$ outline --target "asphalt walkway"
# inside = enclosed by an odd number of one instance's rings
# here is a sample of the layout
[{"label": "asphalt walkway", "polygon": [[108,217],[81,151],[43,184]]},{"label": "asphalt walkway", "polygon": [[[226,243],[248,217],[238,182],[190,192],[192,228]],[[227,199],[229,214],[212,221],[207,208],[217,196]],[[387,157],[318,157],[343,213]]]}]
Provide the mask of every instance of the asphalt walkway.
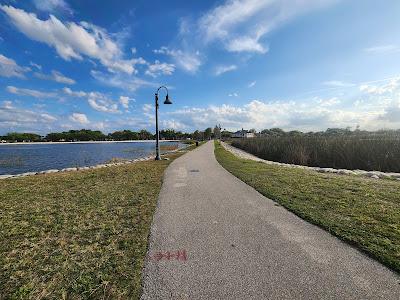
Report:
[{"label": "asphalt walkway", "polygon": [[149,250],[144,273],[144,283],[142,299],[396,299],[400,299],[400,277],[377,262],[319,228],[304,221],[259,193],[229,173],[218,164],[213,153],[213,142],[209,142],[177,159],[167,169],[151,231]]}]

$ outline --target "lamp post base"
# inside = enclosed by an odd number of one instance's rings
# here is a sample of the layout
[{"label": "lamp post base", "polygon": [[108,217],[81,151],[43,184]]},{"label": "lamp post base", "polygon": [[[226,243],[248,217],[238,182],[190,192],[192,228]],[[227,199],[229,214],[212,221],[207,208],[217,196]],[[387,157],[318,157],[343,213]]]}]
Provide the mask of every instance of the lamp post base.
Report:
[{"label": "lamp post base", "polygon": [[161,160],[161,158],[158,154],[155,158],[155,160]]}]

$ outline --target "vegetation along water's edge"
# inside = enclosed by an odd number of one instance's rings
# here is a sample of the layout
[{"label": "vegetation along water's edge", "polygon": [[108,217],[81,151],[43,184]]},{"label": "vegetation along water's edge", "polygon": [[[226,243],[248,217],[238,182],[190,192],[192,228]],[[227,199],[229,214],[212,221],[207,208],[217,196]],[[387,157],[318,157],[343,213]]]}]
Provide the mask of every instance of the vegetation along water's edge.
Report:
[{"label": "vegetation along water's edge", "polygon": [[170,160],[156,161],[152,160],[104,168],[24,177],[0,181],[0,299],[34,299],[43,298],[66,299],[136,299],[140,296],[141,284],[141,274],[146,253],[149,230],[161,186],[164,171],[171,161],[180,156],[186,150],[167,155]]},{"label": "vegetation along water's edge", "polygon": [[216,141],[215,148],[215,155],[219,163],[231,173],[260,192],[267,197],[275,201],[304,219],[323,228],[334,235],[363,251],[392,269],[400,273],[400,182],[392,180],[376,180],[357,176],[328,174],[297,168],[287,168],[239,158],[226,150]]},{"label": "vegetation along water's edge", "polygon": [[279,136],[274,130],[273,135],[270,131],[257,138],[241,139],[234,139],[232,145],[266,160],[278,162],[308,166],[341,169],[389,172],[400,172],[400,131],[389,131],[367,132],[353,131],[333,132],[329,131],[321,133],[303,133],[299,132],[291,133],[280,132]]},{"label": "vegetation along water's edge", "polygon": [[329,173],[343,175],[352,175],[363,176],[375,179],[389,179],[396,180],[400,181],[400,173],[389,172],[389,173],[377,171],[353,170],[315,167],[293,164],[283,163],[265,160],[243,150],[235,147],[230,144],[223,142],[221,144],[224,148],[240,158],[248,159],[269,164],[278,165],[278,166],[303,169],[320,172],[321,173]]}]

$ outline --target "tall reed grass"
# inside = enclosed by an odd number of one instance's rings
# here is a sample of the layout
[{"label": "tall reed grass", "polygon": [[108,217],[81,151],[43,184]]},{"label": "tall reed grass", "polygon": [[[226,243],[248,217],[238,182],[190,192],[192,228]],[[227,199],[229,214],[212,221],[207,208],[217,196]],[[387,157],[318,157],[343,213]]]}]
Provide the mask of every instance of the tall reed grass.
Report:
[{"label": "tall reed grass", "polygon": [[319,167],[327,167],[352,170],[357,169],[371,171],[373,170],[387,172],[400,172],[400,135],[362,136],[305,136],[272,136],[261,138],[242,139],[233,140],[232,145],[264,159],[279,162],[310,166]]}]

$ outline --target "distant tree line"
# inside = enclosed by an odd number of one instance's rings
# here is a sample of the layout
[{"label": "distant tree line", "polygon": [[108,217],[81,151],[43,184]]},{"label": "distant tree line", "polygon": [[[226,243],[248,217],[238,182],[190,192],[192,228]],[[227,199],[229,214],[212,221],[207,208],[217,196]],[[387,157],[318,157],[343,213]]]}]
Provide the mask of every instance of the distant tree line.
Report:
[{"label": "distant tree line", "polygon": [[[107,134],[97,130],[82,129],[80,130],[72,130],[61,132],[53,132],[43,136],[33,133],[22,133],[12,132],[0,137],[0,141],[15,142],[63,142],[86,141],[113,141],[136,140],[150,140],[155,139],[155,134],[152,133],[144,129],[137,132],[136,131],[126,130],[117,131]],[[211,126],[203,131],[196,130],[194,133],[186,133],[179,131],[171,129],[160,130],[160,139],[173,140],[187,140],[185,139],[202,140],[210,139],[215,136]]]}]

